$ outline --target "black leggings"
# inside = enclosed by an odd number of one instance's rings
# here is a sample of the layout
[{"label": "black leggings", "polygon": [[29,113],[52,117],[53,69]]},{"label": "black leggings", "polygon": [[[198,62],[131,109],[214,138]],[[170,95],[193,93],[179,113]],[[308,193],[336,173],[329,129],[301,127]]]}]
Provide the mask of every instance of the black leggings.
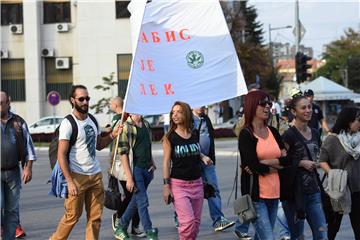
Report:
[{"label": "black leggings", "polygon": [[[356,240],[360,240],[360,192],[354,192],[356,193],[352,193],[351,197],[352,203],[351,207],[350,220],[353,229],[354,235]],[[325,213],[328,224],[328,239],[330,240],[334,240],[336,236],[336,235],[340,228],[343,215],[335,212],[330,209],[331,208],[327,208],[325,209]],[[326,201],[330,201],[329,199]]]},{"label": "black leggings", "polygon": [[[123,198],[123,203],[117,211],[117,217],[120,218],[124,213],[125,212],[128,205],[129,204],[132,197],[132,193],[127,190],[126,187],[126,181],[120,181],[120,183],[123,189],[125,196],[124,200]],[[133,215],[132,222],[132,229],[134,228],[138,228],[139,226],[140,220],[139,216],[138,211]]]}]

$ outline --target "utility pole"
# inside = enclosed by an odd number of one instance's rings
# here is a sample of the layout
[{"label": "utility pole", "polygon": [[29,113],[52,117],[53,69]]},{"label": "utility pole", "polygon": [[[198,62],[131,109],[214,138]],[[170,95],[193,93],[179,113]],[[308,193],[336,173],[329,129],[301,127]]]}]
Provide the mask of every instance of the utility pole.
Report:
[{"label": "utility pole", "polygon": [[271,26],[271,24],[269,24],[269,54],[272,66],[272,67],[274,66],[273,59],[272,43],[271,38],[271,29],[272,31]]},{"label": "utility pole", "polygon": [[285,26],[281,27],[276,27],[272,28],[270,23],[269,25],[269,31],[268,29],[269,33],[269,55],[271,59],[272,66],[274,67],[275,65],[275,60],[273,58],[273,47],[271,35],[271,31],[276,30],[278,30],[292,28],[292,26],[290,25]]},{"label": "utility pole", "polygon": [[299,52],[300,38],[300,28],[299,11],[299,4],[298,0],[296,0],[295,5],[295,30],[296,34],[295,35],[295,51],[296,53]]}]

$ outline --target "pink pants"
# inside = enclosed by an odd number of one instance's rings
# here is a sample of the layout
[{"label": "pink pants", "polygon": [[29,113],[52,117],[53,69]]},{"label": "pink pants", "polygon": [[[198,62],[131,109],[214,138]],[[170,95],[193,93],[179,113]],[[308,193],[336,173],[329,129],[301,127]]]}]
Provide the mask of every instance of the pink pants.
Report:
[{"label": "pink pants", "polygon": [[174,197],[174,204],[175,210],[178,216],[179,226],[178,231],[180,240],[195,240],[199,230],[201,219],[201,215],[204,196],[203,187],[203,182],[201,178],[194,180],[190,181],[175,179],[171,178],[171,190]]}]

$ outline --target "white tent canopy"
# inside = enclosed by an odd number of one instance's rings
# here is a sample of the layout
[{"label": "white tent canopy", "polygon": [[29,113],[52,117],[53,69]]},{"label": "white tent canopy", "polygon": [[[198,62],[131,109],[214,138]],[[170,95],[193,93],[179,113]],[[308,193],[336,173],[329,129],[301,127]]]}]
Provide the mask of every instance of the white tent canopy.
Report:
[{"label": "white tent canopy", "polygon": [[314,94],[314,100],[316,101],[339,100],[352,100],[358,98],[360,98],[360,94],[357,93],[326,78],[321,76],[308,83],[302,83],[300,86],[301,91],[305,92],[305,90],[309,89],[313,90]]}]

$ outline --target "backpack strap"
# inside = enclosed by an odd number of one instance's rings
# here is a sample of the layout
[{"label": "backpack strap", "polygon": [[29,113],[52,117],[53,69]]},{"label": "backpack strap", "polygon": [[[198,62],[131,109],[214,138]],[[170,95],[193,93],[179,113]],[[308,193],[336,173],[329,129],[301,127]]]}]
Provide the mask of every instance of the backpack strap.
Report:
[{"label": "backpack strap", "polygon": [[77,139],[78,133],[78,127],[76,122],[74,118],[71,114],[70,114],[65,117],[70,123],[72,128],[72,132],[69,143],[68,155],[69,155],[71,147],[74,145],[75,145]]},{"label": "backpack strap", "polygon": [[97,128],[98,131],[99,129],[98,123],[96,119],[92,114],[88,113],[88,115],[90,118],[95,124]]}]

